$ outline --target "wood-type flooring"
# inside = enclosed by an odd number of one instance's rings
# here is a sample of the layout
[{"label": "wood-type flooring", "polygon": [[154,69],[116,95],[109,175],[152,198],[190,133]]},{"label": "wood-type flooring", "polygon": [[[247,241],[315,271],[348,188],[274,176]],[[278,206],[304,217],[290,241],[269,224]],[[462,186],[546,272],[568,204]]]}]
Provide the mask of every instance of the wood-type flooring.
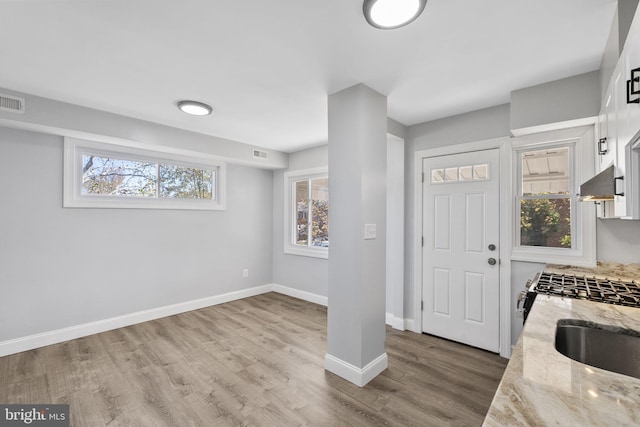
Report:
[{"label": "wood-type flooring", "polygon": [[431,336],[399,331],[387,327],[386,349],[389,361],[389,368],[362,389],[323,369],[326,346],[326,308],[275,293],[258,296],[193,311],[0,358],[0,403],[70,404],[71,426],[429,426],[481,426],[506,365],[506,360],[494,354]]}]

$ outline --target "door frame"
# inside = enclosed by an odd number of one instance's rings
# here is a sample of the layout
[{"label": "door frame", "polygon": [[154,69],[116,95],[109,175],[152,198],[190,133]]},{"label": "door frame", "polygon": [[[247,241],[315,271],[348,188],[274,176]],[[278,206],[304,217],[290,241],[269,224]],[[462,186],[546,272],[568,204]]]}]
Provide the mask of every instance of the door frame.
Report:
[{"label": "door frame", "polygon": [[511,313],[512,309],[510,280],[511,270],[512,215],[511,198],[511,160],[510,137],[505,137],[497,138],[468,143],[464,143],[416,151],[414,157],[414,229],[413,274],[414,296],[414,332],[422,333],[422,288],[423,266],[422,262],[423,210],[422,194],[423,190],[423,159],[431,157],[458,154],[474,151],[493,149],[499,149],[500,190],[499,195],[500,200],[499,215],[500,248],[499,301],[500,356],[509,358],[511,354]]}]

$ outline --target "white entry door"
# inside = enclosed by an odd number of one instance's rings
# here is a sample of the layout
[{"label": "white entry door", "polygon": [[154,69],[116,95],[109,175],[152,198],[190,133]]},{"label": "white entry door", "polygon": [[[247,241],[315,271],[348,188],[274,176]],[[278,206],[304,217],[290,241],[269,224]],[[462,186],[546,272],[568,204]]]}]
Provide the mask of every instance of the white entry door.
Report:
[{"label": "white entry door", "polygon": [[427,158],[423,160],[424,181],[423,186],[423,275],[422,279],[423,305],[423,332],[439,336],[495,352],[499,352],[499,191],[499,151],[495,149]]}]

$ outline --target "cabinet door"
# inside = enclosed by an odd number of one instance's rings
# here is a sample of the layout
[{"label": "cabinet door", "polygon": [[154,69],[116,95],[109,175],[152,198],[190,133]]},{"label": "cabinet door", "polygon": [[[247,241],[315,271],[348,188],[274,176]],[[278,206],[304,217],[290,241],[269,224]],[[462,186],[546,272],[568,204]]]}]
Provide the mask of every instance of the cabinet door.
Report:
[{"label": "cabinet door", "polygon": [[[623,73],[624,85],[624,103],[626,124],[625,125],[625,140],[621,141],[626,146],[627,143],[640,137],[640,104],[636,103],[627,103],[627,90],[626,81],[631,78],[631,70],[640,68],[640,22],[634,22],[630,30],[620,62],[624,63]],[[640,16],[637,12],[636,19],[640,18]]]},{"label": "cabinet door", "polygon": [[598,117],[598,122],[596,126],[596,145],[595,149],[596,155],[594,156],[595,166],[595,172],[596,174],[602,171],[603,169],[601,150],[602,148],[606,148],[606,141],[608,133],[607,126],[607,117],[605,108],[604,103]]},{"label": "cabinet door", "polygon": [[[613,111],[611,117],[611,122],[615,136],[610,145],[613,149],[613,162],[615,166],[615,177],[623,177],[623,179],[616,181],[616,191],[620,193],[627,194],[624,187],[625,181],[625,141],[627,137],[628,129],[628,116],[626,106],[626,96],[625,61],[620,60],[614,72],[612,82],[612,97]],[[623,217],[627,215],[627,198],[624,196],[616,196],[614,203],[614,217]]]},{"label": "cabinet door", "polygon": [[616,135],[616,130],[615,91],[613,91],[613,85],[610,85],[609,89],[606,94],[602,117],[600,121],[600,126],[601,142],[598,143],[597,167],[598,173],[615,163],[616,157],[616,146],[617,142]]}]

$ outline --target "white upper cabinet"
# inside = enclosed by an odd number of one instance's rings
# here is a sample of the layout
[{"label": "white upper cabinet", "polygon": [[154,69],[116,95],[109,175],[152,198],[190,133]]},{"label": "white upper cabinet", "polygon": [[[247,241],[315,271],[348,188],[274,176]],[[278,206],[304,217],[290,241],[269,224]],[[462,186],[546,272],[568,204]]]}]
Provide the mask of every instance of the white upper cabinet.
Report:
[{"label": "white upper cabinet", "polygon": [[639,8],[630,29],[623,49],[602,102],[602,108],[600,113],[597,127],[598,135],[596,142],[596,172],[600,172],[613,164],[615,168],[615,176],[623,179],[616,179],[616,192],[615,201],[602,203],[599,212],[599,216],[606,217],[629,218],[632,214],[632,197],[634,192],[632,174],[637,181],[640,172],[631,167],[630,150],[632,145],[640,136],[640,103],[628,103],[628,95],[627,82],[631,77],[631,69],[640,68],[640,8]]},{"label": "white upper cabinet", "polygon": [[616,150],[617,146],[615,120],[616,116],[615,111],[615,100],[616,93],[612,89],[611,84],[605,95],[604,101],[599,118],[598,128],[599,132],[596,150],[597,150],[596,163],[596,172],[600,172],[615,163],[616,159]]}]

